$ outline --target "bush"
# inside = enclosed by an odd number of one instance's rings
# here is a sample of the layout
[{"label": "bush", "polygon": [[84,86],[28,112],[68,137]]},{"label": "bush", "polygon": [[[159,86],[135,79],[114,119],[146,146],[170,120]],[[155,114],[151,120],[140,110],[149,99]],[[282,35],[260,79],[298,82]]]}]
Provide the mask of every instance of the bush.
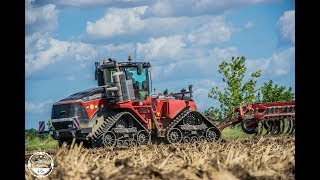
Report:
[{"label": "bush", "polygon": [[29,129],[25,130],[25,149],[26,151],[39,149],[50,148],[50,149],[59,147],[58,146],[58,142],[51,137],[51,135],[47,134],[41,134],[36,131],[38,130],[32,129]]}]

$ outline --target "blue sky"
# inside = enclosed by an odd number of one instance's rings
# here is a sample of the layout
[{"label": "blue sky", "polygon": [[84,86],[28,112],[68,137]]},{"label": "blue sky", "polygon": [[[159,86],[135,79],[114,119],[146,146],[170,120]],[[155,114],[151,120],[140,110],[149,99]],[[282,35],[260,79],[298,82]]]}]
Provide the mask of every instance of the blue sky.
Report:
[{"label": "blue sky", "polygon": [[217,105],[216,101],[207,98],[208,93],[213,86],[224,87],[218,72],[218,64],[224,60],[228,60],[233,56],[246,56],[247,73],[261,69],[263,74],[259,79],[258,86],[271,79],[279,85],[291,86],[295,90],[295,8],[294,1],[288,0],[230,0],[226,1],[210,0],[105,0],[25,0],[25,78],[26,82],[25,91],[25,128],[37,128],[39,120],[48,120],[51,115],[51,107],[53,103],[75,92],[97,86],[94,77],[94,62],[111,57],[119,61],[126,60],[128,55],[132,56],[138,61],[150,61],[152,69],[153,86],[157,92],[162,92],[168,88],[169,92],[179,91],[190,84],[194,84],[194,97],[200,111]]}]

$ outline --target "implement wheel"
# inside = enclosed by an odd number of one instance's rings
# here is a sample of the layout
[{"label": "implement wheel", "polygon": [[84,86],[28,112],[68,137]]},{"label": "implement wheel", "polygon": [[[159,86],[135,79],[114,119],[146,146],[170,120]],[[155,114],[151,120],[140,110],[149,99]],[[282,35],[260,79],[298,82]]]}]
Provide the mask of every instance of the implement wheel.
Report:
[{"label": "implement wheel", "polygon": [[248,127],[248,123],[249,125],[253,120],[254,119],[247,118],[245,119],[241,122],[241,126],[243,131],[248,134],[253,134],[257,132],[258,123],[257,125],[257,123],[253,125],[250,127]]}]

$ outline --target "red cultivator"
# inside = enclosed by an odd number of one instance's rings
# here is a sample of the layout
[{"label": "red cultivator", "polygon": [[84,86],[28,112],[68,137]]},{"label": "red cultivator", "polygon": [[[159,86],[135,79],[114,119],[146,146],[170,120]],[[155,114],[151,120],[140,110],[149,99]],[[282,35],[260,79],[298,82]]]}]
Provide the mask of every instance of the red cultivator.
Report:
[{"label": "red cultivator", "polygon": [[285,134],[295,134],[295,101],[292,102],[277,102],[261,103],[247,104],[241,105],[237,107],[225,117],[223,121],[219,123],[218,127],[221,131],[228,126],[240,123],[244,132],[248,134],[254,134],[261,135],[265,130],[266,134],[272,133],[272,135]]}]

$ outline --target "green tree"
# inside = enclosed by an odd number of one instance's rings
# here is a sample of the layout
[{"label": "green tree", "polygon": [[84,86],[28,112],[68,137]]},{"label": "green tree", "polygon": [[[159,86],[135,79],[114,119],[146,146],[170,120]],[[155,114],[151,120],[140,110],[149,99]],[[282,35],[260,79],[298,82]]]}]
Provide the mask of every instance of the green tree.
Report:
[{"label": "green tree", "polygon": [[294,100],[294,92],[293,94],[292,89],[290,86],[287,91],[285,86],[283,86],[273,85],[273,81],[271,79],[269,82],[265,83],[264,84],[259,90],[259,98],[258,98],[260,102],[267,102],[286,101],[290,101]]},{"label": "green tree", "polygon": [[245,57],[232,57],[231,62],[223,61],[219,66],[219,73],[223,75],[223,81],[227,85],[222,89],[214,86],[208,94],[208,97],[220,101],[220,108],[211,107],[203,113],[217,119],[217,118],[221,119],[230,111],[236,106],[243,103],[252,103],[257,99],[256,94],[257,90],[256,89],[256,83],[257,83],[256,79],[261,76],[261,70],[251,73],[249,80],[245,80],[246,67],[245,66]]},{"label": "green tree", "polygon": [[211,107],[208,109],[204,110],[205,117],[206,116],[210,117],[214,120],[217,121],[221,121],[221,119],[223,116],[222,112],[219,108]]}]

